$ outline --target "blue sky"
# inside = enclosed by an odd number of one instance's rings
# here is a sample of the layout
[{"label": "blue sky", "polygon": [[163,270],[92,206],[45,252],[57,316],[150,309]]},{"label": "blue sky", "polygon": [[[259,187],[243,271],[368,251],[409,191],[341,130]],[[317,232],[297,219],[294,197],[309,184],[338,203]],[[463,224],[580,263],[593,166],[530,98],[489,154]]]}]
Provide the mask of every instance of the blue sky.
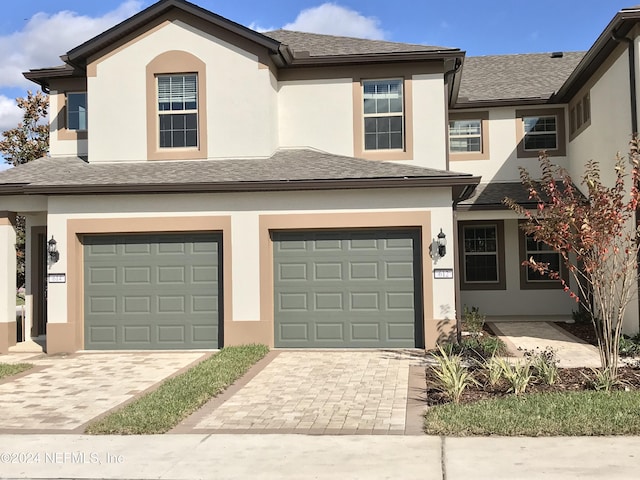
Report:
[{"label": "blue sky", "polygon": [[[386,0],[255,0],[194,0],[196,4],[232,20],[259,30],[282,28],[382,39],[392,41],[427,44],[462,48],[469,56],[497,54],[585,50],[589,48],[618,10],[632,5],[638,0],[539,0],[535,2],[520,0],[460,0],[453,2],[426,0],[406,0],[398,7]],[[149,0],[20,0],[11,2],[11,8],[4,8],[0,21],[0,132],[16,125],[21,117],[13,99],[36,87],[21,76],[21,72],[29,69],[60,64],[59,55],[153,3]]]}]

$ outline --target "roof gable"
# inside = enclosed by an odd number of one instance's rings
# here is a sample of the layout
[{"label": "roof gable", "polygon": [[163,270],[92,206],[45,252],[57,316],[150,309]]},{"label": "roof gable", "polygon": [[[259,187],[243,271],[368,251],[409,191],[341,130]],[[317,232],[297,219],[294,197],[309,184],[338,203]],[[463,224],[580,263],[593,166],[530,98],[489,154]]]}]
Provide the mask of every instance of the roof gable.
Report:
[{"label": "roof gable", "polygon": [[224,29],[269,50],[274,55],[279,53],[280,42],[193,4],[185,0],[160,0],[160,1],[78,46],[69,51],[62,57],[65,62],[77,66],[85,66],[89,57],[94,55],[163,16],[174,9],[194,16],[216,27]]}]

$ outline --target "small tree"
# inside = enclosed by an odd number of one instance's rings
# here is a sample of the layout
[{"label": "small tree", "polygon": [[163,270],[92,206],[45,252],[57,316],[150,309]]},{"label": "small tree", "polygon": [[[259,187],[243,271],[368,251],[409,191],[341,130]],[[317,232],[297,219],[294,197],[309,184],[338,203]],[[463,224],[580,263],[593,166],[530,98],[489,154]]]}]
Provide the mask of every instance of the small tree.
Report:
[{"label": "small tree", "polygon": [[599,163],[592,161],[588,163],[581,181],[585,191],[585,196],[575,187],[567,171],[551,163],[545,151],[538,157],[543,176],[536,182],[525,168],[520,169],[521,181],[538,207],[532,212],[510,199],[505,199],[505,204],[527,219],[522,229],[535,240],[544,243],[560,254],[564,265],[575,281],[573,288],[565,282],[557,271],[552,271],[548,264],[536,262],[533,257],[522,263],[534,270],[562,282],[565,291],[590,315],[597,337],[602,368],[616,375],[618,364],[618,346],[625,310],[635,294],[638,276],[638,231],[635,225],[635,213],[640,198],[638,188],[640,180],[638,141],[635,137],[631,142],[629,160],[632,172],[628,175],[624,158],[617,154],[615,164],[615,180],[613,186],[604,186],[601,180]]},{"label": "small tree", "polygon": [[[4,155],[5,162],[16,166],[45,156],[49,148],[49,127],[46,122],[49,103],[48,96],[39,91],[34,94],[28,90],[26,98],[17,98],[16,102],[19,108],[23,110],[23,120],[17,127],[3,132],[0,142],[0,154]],[[17,272],[17,286],[24,286],[25,226],[25,218],[18,215],[16,228]]]}]

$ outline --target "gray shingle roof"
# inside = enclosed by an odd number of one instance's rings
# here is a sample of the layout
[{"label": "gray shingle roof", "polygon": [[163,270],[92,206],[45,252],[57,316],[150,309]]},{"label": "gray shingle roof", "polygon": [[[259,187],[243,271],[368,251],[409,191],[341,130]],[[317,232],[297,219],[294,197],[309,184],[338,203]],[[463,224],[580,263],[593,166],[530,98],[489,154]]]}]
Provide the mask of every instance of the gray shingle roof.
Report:
[{"label": "gray shingle roof", "polygon": [[459,208],[463,210],[467,209],[470,210],[498,209],[507,208],[502,202],[505,197],[511,198],[517,203],[521,205],[531,205],[532,201],[529,198],[528,192],[524,186],[519,182],[506,182],[504,183],[482,183],[477,186],[475,193],[472,197],[459,203]]},{"label": "gray shingle roof", "polygon": [[308,52],[309,56],[314,57],[372,54],[389,53],[430,52],[446,51],[450,50],[457,51],[458,49],[444,47],[373,40],[348,37],[301,32],[285,30],[274,30],[263,34],[278,41],[288,46],[294,51],[294,55],[298,56],[302,52]]},{"label": "gray shingle roof", "polygon": [[310,149],[278,150],[272,157],[260,159],[203,160],[152,162],[88,163],[76,157],[43,158],[15,168],[0,172],[0,190],[9,191],[12,186],[26,186],[28,190],[45,190],[49,187],[106,186],[169,186],[175,188],[182,185],[190,190],[189,186],[218,185],[232,184],[238,186],[238,190],[258,184],[271,184],[270,189],[277,189],[278,185],[291,187],[297,182],[323,182],[427,179],[451,184],[474,183],[472,175],[389,162],[366,160],[331,154]]},{"label": "gray shingle roof", "polygon": [[512,99],[543,98],[547,99],[561,87],[583,57],[586,52],[565,52],[561,58],[552,58],[551,54],[529,54],[468,57],[464,61],[461,84],[458,96],[458,103]]}]

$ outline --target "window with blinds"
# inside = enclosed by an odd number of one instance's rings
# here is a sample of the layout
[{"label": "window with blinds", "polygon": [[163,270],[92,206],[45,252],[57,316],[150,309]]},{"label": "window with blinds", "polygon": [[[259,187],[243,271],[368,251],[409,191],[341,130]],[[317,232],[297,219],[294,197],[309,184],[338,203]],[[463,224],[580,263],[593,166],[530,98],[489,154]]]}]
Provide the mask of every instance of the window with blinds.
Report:
[{"label": "window with blinds", "polygon": [[404,149],[404,116],[403,83],[401,79],[363,81],[364,117],[364,150]]},{"label": "window with blinds", "polygon": [[176,75],[157,75],[158,97],[159,132],[159,148],[198,147],[198,105],[197,74],[178,74]]}]

